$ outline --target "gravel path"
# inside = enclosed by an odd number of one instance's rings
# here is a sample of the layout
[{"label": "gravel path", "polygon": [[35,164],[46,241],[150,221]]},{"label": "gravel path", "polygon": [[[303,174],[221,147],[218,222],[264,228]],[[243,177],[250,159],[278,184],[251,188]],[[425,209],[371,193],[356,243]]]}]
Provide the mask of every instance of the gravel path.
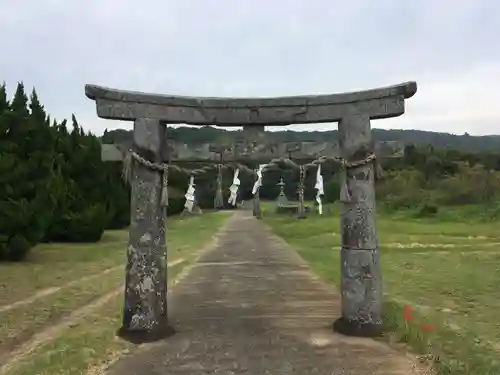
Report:
[{"label": "gravel path", "polygon": [[399,352],[381,342],[368,339],[346,337],[333,333],[331,326],[340,312],[340,298],[337,292],[314,276],[298,255],[287,247],[283,241],[272,234],[247,211],[239,211],[230,218],[217,247],[204,254],[169,295],[170,316],[177,333],[164,341],[146,346],[119,361],[108,370],[109,375],[151,375],[170,374],[174,375],[229,374],[265,375],[298,374],[358,375],[425,374],[414,358]]}]

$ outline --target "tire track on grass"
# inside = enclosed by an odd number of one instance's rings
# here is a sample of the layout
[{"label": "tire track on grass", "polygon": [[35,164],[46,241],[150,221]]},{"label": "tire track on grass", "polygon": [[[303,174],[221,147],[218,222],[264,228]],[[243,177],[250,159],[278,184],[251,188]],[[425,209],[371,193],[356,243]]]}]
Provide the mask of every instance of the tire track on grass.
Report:
[{"label": "tire track on grass", "polygon": [[[39,299],[50,296],[62,290],[93,279],[99,277],[103,276],[125,266],[121,265],[117,266],[106,269],[101,272],[85,276],[62,285],[57,287],[51,287],[45,288],[37,292],[31,296],[26,298],[4,306],[0,306],[0,313],[8,311],[18,307],[31,304],[35,302]],[[167,266],[172,267],[185,261],[182,259],[178,259],[168,264],[170,265]]]},{"label": "tire track on grass", "polygon": [[0,306],[0,313],[8,311],[18,307],[31,304],[35,302],[39,299],[50,296],[66,288],[71,287],[83,282],[91,280],[98,277],[103,276],[120,268],[124,267],[122,264],[118,266],[112,267],[98,273],[85,276],[62,285],[61,286],[45,288],[37,292],[31,296],[26,298],[4,306]]},{"label": "tire track on grass", "polygon": [[[119,295],[123,290],[123,285],[102,296],[93,302],[83,307],[76,310],[58,323],[48,327],[32,336],[31,339],[23,344],[17,349],[8,354],[9,359],[5,363],[0,365],[0,375],[4,374],[15,367],[20,362],[28,357],[41,347],[54,339],[66,329],[74,325],[80,320],[105,304],[113,298]],[[186,261],[185,259],[181,258],[168,263],[167,267],[170,268]]]}]

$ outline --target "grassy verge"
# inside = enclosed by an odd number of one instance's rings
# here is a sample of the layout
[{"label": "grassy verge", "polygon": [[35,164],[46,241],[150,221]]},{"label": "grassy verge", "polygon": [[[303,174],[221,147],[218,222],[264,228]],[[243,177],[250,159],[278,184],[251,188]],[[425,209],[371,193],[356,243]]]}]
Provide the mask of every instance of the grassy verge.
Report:
[{"label": "grassy verge", "polygon": [[108,231],[103,236],[102,240],[97,244],[40,244],[30,252],[26,261],[15,263],[0,263],[0,307],[28,297],[43,288],[58,287],[67,282],[92,274],[96,274],[116,265],[124,262],[125,256],[124,245],[128,238],[128,233],[124,231]]},{"label": "grassy verge", "polygon": [[10,375],[26,375],[30,374],[45,375],[61,374],[68,375],[79,375],[87,372],[97,374],[104,370],[104,365],[135,349],[133,345],[116,338],[115,333],[121,322],[121,314],[120,307],[124,298],[120,296],[112,299],[104,305],[79,321],[77,325],[65,331],[63,335],[57,337],[45,345],[27,360],[6,373]]},{"label": "grassy verge", "polygon": [[0,349],[2,353],[6,353],[28,339],[35,333],[48,324],[57,323],[60,319],[69,315],[76,309],[85,305],[91,302],[100,296],[119,286],[123,281],[123,269],[118,269],[101,277],[97,280],[92,280],[80,283],[43,298],[31,304],[23,305],[5,312],[0,315],[1,326],[0,327]]},{"label": "grassy verge", "polygon": [[[121,322],[122,297],[121,293],[80,318],[69,326],[59,331],[55,337],[49,337],[31,353],[19,360],[15,365],[0,373],[12,375],[31,374],[72,374],[99,373],[102,366],[131,350],[135,347],[115,337],[115,333]],[[73,286],[59,290],[48,298],[26,305],[20,306],[0,314],[0,337],[7,333],[11,341],[16,336],[25,341],[29,335],[42,331],[46,326],[59,323],[62,317],[66,316],[92,301],[120,287],[123,282],[123,269],[118,269],[98,278],[99,282],[93,280],[78,282]],[[168,277],[170,282],[187,266],[195,259],[196,255],[229,217],[230,213],[215,213],[181,219],[169,220],[168,235],[168,253],[169,263],[179,258],[185,261],[169,268]],[[121,237],[122,241],[113,245],[117,254],[108,257],[106,250],[101,255],[107,259],[116,258],[116,263],[109,262],[108,267],[123,264],[127,237],[126,233],[113,232],[111,237]],[[68,267],[71,263],[71,256],[65,253],[63,245],[51,245],[56,249],[52,249],[50,245],[44,245],[35,251],[35,256],[42,260],[44,250],[58,252],[65,257]],[[109,247],[109,243],[105,240],[100,243],[89,246],[88,251],[98,254],[101,249]],[[95,270],[88,258],[93,258],[95,263],[100,261],[99,255],[87,256],[88,270]],[[51,264],[45,264],[45,272],[50,273]],[[67,245],[66,252],[71,252],[73,245]],[[63,279],[65,284],[72,279]],[[3,350],[8,350],[6,343]]]},{"label": "grassy verge", "polygon": [[[472,224],[469,216],[465,222],[458,222],[458,215],[444,214],[450,219],[418,219],[407,213],[389,213],[382,210],[377,217],[382,255],[386,324],[390,337],[408,343],[425,358],[432,359],[439,374],[500,374],[500,326],[497,320],[500,301],[497,297],[500,280],[500,237],[497,230],[498,222]],[[321,217],[312,214],[308,220],[298,220],[292,217],[270,215],[264,217],[267,224],[297,250],[319,276],[330,282],[338,285],[340,277],[340,236],[338,208],[335,208],[334,215]],[[404,311],[406,306],[412,307],[414,320],[410,322],[406,321]],[[423,326],[430,324],[432,331],[426,331]]]}]

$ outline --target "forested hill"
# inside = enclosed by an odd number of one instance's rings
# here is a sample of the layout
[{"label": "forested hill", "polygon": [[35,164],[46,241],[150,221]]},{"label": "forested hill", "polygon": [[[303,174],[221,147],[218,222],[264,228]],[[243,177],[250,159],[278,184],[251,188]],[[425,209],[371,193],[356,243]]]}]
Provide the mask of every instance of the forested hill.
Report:
[{"label": "forested hill", "polygon": [[[500,151],[500,135],[483,136],[457,135],[427,131],[411,130],[393,130],[373,129],[374,140],[387,141],[401,141],[407,144],[422,145],[431,145],[437,149],[447,148],[469,152],[494,151]],[[169,139],[180,141],[190,144],[205,143],[230,143],[235,140],[242,139],[242,131],[232,131],[211,127],[192,128],[186,127],[169,128],[168,135]],[[338,131],[325,131],[301,132],[287,130],[289,131],[268,132],[266,138],[274,142],[324,141],[328,139],[335,139]],[[118,129],[105,132],[102,138],[103,143],[115,143],[132,144],[132,131]]]}]

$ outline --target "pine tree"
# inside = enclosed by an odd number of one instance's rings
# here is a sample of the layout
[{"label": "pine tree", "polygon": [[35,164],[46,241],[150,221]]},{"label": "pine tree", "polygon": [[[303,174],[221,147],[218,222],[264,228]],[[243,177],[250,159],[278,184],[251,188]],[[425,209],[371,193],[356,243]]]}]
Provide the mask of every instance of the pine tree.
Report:
[{"label": "pine tree", "polygon": [[56,216],[52,224],[47,240],[56,241],[89,242],[98,241],[101,237],[110,217],[106,210],[106,202],[107,178],[106,171],[100,157],[100,145],[96,137],[90,134],[85,134],[83,130],[79,125],[74,115],[72,115],[72,131],[68,133],[65,123],[57,127],[57,135],[56,148],[59,155],[58,164],[64,183],[64,192],[59,201]]},{"label": "pine tree", "polygon": [[43,110],[38,100],[31,104],[36,110],[34,116],[28,109],[28,103],[23,84],[19,82],[16,92],[8,110],[4,110],[0,117],[0,121],[2,132],[5,136],[0,139],[1,158],[0,163],[0,211],[2,216],[0,220],[0,258],[17,261],[23,259],[29,250],[41,240],[50,222],[56,197],[52,196],[51,188],[53,183],[53,144],[51,134],[45,122],[46,118],[41,116],[40,108]]},{"label": "pine tree", "polygon": [[9,108],[9,103],[7,99],[6,87],[5,82],[1,85],[0,86],[0,114],[4,113],[3,112]]},{"label": "pine tree", "polygon": [[105,162],[104,164],[106,179],[105,184],[106,190],[102,192],[106,198],[106,209],[109,219],[107,229],[119,229],[128,226],[130,222],[130,188],[124,181],[122,175],[122,162]]},{"label": "pine tree", "polygon": [[43,241],[56,241],[64,237],[60,234],[65,232],[65,223],[63,219],[69,211],[69,206],[71,201],[71,197],[75,188],[74,184],[69,175],[70,171],[69,164],[68,155],[71,155],[71,148],[69,144],[69,135],[66,126],[66,119],[59,123],[54,119],[50,128],[54,142],[54,166],[55,182],[53,190],[54,194],[58,197],[51,222],[48,229],[45,234]]},{"label": "pine tree", "polygon": [[41,124],[47,124],[46,119],[47,121],[47,115],[45,111],[38,98],[35,88],[33,88],[32,93],[30,98],[30,102],[29,106],[30,110],[30,116],[36,123]]},{"label": "pine tree", "polygon": [[28,99],[25,91],[23,82],[19,82],[13,99],[10,105],[10,110],[18,114],[19,117],[29,117],[28,104]]}]

